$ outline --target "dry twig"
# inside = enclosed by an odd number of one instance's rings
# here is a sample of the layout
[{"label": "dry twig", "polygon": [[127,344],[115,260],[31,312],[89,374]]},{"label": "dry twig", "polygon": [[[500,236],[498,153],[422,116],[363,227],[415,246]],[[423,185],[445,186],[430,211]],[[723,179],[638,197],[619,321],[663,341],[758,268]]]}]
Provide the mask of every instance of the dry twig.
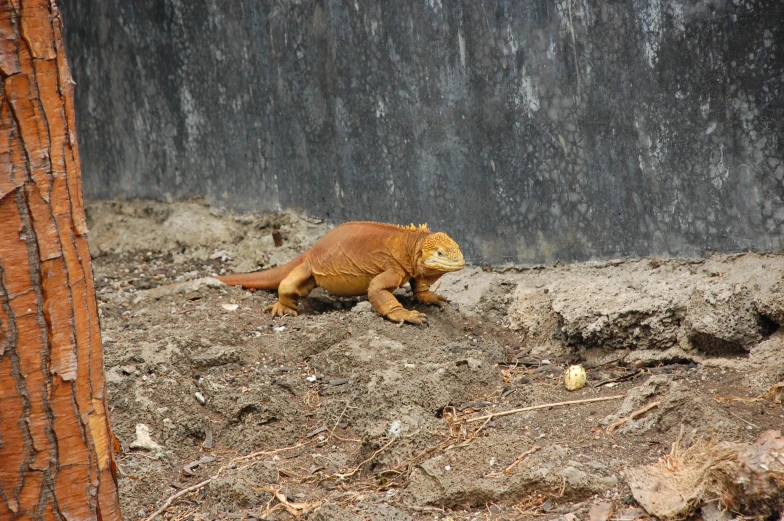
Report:
[{"label": "dry twig", "polygon": [[540,513],[541,508],[548,499],[558,499],[564,496],[566,484],[566,478],[562,476],[562,483],[559,492],[557,493],[548,492],[544,493],[539,492],[533,493],[523,498],[514,508],[521,514],[525,516],[534,515]]},{"label": "dry twig", "polygon": [[616,377],[603,380],[593,385],[593,387],[597,388],[610,383],[615,383],[631,379],[643,373],[641,369],[636,370],[636,371],[629,373]]},{"label": "dry twig", "polygon": [[627,416],[613,423],[607,427],[606,431],[607,435],[612,433],[626,423],[644,414],[650,410],[659,406],[661,402],[655,401],[642,408],[637,410],[633,412]]},{"label": "dry twig", "polygon": [[732,410],[725,409],[725,411],[729,413],[729,414],[745,423],[750,426],[757,429],[761,428],[757,425],[745,419],[731,411]]},{"label": "dry twig", "polygon": [[494,477],[511,474],[511,470],[516,466],[526,459],[530,455],[534,453],[539,450],[539,446],[535,446],[530,449],[522,453],[509,465],[501,472],[492,472],[485,475],[488,477]]},{"label": "dry twig", "polygon": [[782,404],[782,396],[784,393],[784,381],[783,381],[771,386],[767,394],[761,394],[753,398],[731,397],[725,397],[715,396],[713,397],[716,402],[723,403],[736,401],[746,403],[751,403],[768,399],[772,400],[776,404]]},{"label": "dry twig", "polygon": [[554,407],[580,404],[606,401],[625,397],[625,395],[614,395],[612,396],[562,402],[557,402],[532,406],[504,411],[478,417],[468,419],[465,423],[471,423],[508,415],[534,410]]},{"label": "dry twig", "polygon": [[199,509],[193,508],[186,508],[175,516],[172,521],[183,521],[187,519],[195,513]]},{"label": "dry twig", "polygon": [[368,458],[355,467],[351,472],[344,474],[338,473],[333,476],[339,479],[345,479],[350,477],[357,473],[364,465],[374,460],[377,455],[390,446],[393,442],[397,440],[397,437],[393,437],[392,439],[383,446],[377,450]]},{"label": "dry twig", "polygon": [[268,518],[270,514],[279,509],[283,508],[294,517],[298,517],[304,513],[308,513],[313,511],[322,503],[318,501],[312,503],[290,502],[287,498],[280,490],[269,487],[256,487],[248,485],[256,492],[267,492],[272,494],[273,498],[280,502],[272,508],[269,501],[263,517]]},{"label": "dry twig", "polygon": [[176,499],[188,493],[198,490],[215,479],[225,467],[221,467],[217,474],[196,484],[181,490],[169,497],[160,508],[147,517],[145,521],[152,521],[157,516],[164,512],[172,503]]},{"label": "dry twig", "polygon": [[228,467],[241,461],[245,461],[251,459],[264,455],[269,455],[298,448],[308,444],[309,443],[298,443],[297,445],[266,451],[258,451],[245,456],[235,457],[226,464],[220,467],[214,475],[198,483],[183,489],[170,496],[158,509],[145,519],[145,521],[151,521],[157,516],[161,514],[177,499],[191,492],[193,492],[202,488],[221,475]]},{"label": "dry twig", "polygon": [[775,404],[782,404],[782,398],[784,394],[784,380],[772,386],[769,390],[768,394],[768,398],[772,399]]}]

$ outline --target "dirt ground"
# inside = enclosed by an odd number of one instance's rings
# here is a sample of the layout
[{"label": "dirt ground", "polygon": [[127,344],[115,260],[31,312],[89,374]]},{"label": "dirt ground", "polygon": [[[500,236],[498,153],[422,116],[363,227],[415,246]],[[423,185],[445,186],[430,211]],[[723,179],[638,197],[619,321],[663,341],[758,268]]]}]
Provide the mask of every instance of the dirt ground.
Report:
[{"label": "dirt ground", "polygon": [[[685,446],[701,438],[751,443],[763,431],[784,426],[784,407],[763,395],[784,377],[784,286],[784,256],[769,254],[716,255],[704,260],[643,259],[532,267],[473,267],[445,276],[436,291],[451,300],[445,308],[418,307],[429,315],[427,327],[394,324],[381,318],[364,298],[337,298],[317,289],[301,303],[299,316],[273,320],[264,308],[276,300],[274,293],[223,286],[212,275],[253,270],[283,263],[303,251],[329,228],[321,221],[292,214],[233,214],[195,202],[169,204],[139,201],[92,203],[87,210],[101,318],[112,425],[124,451],[119,456],[121,500],[125,519],[145,519],[165,505],[161,519],[288,519],[299,515],[316,520],[607,519],[600,508],[612,508],[611,518],[629,520],[647,517],[632,495],[627,470],[655,463],[670,452],[677,438]],[[587,369],[588,385],[572,393],[564,388],[564,369],[575,362]],[[607,399],[484,417],[524,407],[599,398]],[[403,288],[399,298],[407,308],[415,305]],[[271,230],[279,229],[283,244],[276,248]],[[695,515],[710,518],[704,508]]]}]

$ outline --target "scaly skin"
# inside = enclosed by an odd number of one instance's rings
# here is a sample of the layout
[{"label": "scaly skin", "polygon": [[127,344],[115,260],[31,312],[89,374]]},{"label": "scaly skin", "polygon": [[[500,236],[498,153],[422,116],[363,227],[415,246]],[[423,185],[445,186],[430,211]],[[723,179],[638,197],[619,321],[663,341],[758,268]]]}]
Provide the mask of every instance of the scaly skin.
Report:
[{"label": "scaly skin", "polygon": [[318,240],[310,250],[288,263],[275,269],[252,273],[217,277],[224,283],[243,287],[278,291],[279,301],[269,308],[274,316],[297,315],[298,299],[306,296],[317,286],[341,296],[367,295],[370,302],[379,314],[394,322],[420,324],[426,321],[426,315],[418,311],[405,309],[391,292],[410,281],[415,300],[424,304],[442,306],[446,299],[430,291],[429,287],[445,273],[464,269],[465,263],[459,247],[446,233],[431,233],[426,225],[406,227],[372,222],[349,222],[335,228]]}]

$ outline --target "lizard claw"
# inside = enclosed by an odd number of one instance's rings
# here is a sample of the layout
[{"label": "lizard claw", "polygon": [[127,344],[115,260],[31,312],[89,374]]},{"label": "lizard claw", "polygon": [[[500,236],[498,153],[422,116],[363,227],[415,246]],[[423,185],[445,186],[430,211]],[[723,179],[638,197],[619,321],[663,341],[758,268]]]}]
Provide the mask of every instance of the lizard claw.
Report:
[{"label": "lizard claw", "polygon": [[265,311],[271,311],[273,317],[282,317],[288,315],[294,316],[298,316],[297,310],[279,302],[277,302],[273,305],[271,305],[266,308]]},{"label": "lizard claw", "polygon": [[415,310],[407,310],[402,308],[394,310],[387,315],[387,318],[392,321],[400,323],[406,322],[417,325],[427,322],[427,317],[425,314]]}]

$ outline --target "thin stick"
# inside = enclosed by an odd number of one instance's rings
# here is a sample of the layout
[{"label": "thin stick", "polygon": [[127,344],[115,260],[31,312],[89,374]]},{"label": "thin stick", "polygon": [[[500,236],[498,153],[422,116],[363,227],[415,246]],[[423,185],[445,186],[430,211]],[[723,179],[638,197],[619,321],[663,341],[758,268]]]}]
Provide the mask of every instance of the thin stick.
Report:
[{"label": "thin stick", "polygon": [[383,446],[377,450],[368,458],[355,467],[352,471],[346,474],[335,474],[334,476],[340,479],[345,479],[352,476],[358,472],[365,464],[370,462],[374,460],[376,456],[391,445],[391,444],[398,439],[394,436],[390,441]]},{"label": "thin stick", "polygon": [[467,438],[463,441],[457,444],[453,444],[448,446],[444,448],[444,452],[448,451],[454,448],[464,447],[469,445],[478,438],[479,432],[492,420],[489,417],[482,425]]},{"label": "thin stick", "polygon": [[598,402],[624,398],[625,394],[623,395],[615,395],[606,397],[560,402],[551,403],[527,407],[494,413],[487,415],[473,418],[466,420],[466,423],[472,423],[485,420],[490,418],[494,418],[528,411],[546,408],[571,405],[587,403]]},{"label": "thin stick", "polygon": [[312,509],[320,505],[320,501],[312,503],[290,502],[284,494],[280,490],[269,487],[256,487],[248,484],[253,491],[260,492],[265,492],[270,493],[273,497],[279,501],[279,504],[269,509],[269,501],[264,517],[268,517],[270,513],[282,506],[284,508],[293,516],[298,517],[303,511],[308,512]]},{"label": "thin stick", "polygon": [[593,387],[600,387],[609,383],[620,382],[637,376],[643,372],[639,368],[636,372],[628,373],[618,377],[607,379],[593,385]]},{"label": "thin stick", "polygon": [[606,434],[610,434],[616,430],[629,421],[630,421],[654,408],[658,407],[661,403],[659,401],[655,401],[644,407],[615,422],[606,428]]},{"label": "thin stick", "polygon": [[238,462],[254,458],[258,456],[265,455],[269,455],[277,453],[295,449],[308,445],[312,443],[312,441],[302,443],[298,443],[295,445],[277,449],[264,451],[258,451],[247,455],[234,458],[231,462]]},{"label": "thin stick", "polygon": [[753,423],[745,419],[734,413],[728,409],[727,408],[726,412],[738,419],[755,428],[760,429],[760,427]]},{"label": "thin stick", "polygon": [[[228,464],[223,466],[212,476],[196,484],[179,491],[168,498],[159,509],[145,519],[145,521],[151,521],[157,516],[162,513],[171,505],[173,501],[186,494],[202,488],[216,478],[227,468]],[[262,455],[268,455],[289,450],[298,448],[309,444],[310,442],[305,443],[299,443],[293,446],[267,451],[260,451],[249,454],[245,456],[233,458],[229,464],[236,463]]]},{"label": "thin stick", "polygon": [[334,436],[338,437],[333,433],[338,426],[343,417],[351,402],[351,400],[346,400],[346,404],[344,408],[331,430],[328,429],[330,435],[328,439],[329,440]]},{"label": "thin stick", "polygon": [[534,453],[539,450],[539,446],[535,446],[530,449],[522,453],[509,465],[501,472],[492,472],[487,474],[486,477],[494,477],[502,475],[506,475],[510,474],[512,469],[520,463],[528,456]]},{"label": "thin stick", "polygon": [[201,482],[181,490],[168,498],[161,507],[149,516],[147,517],[145,521],[151,521],[157,516],[162,513],[171,505],[173,501],[182,496],[188,493],[192,492],[201,488],[212,481],[217,475],[216,475],[206,479]]}]

